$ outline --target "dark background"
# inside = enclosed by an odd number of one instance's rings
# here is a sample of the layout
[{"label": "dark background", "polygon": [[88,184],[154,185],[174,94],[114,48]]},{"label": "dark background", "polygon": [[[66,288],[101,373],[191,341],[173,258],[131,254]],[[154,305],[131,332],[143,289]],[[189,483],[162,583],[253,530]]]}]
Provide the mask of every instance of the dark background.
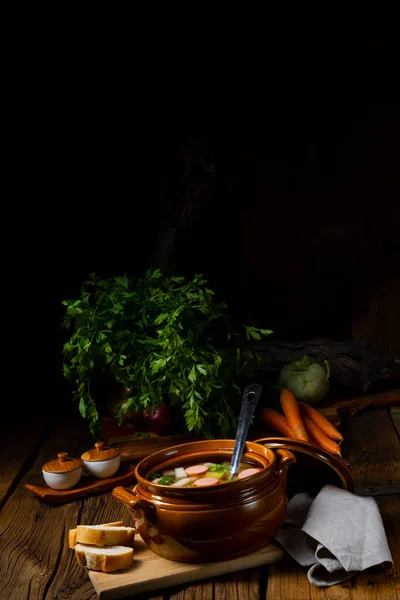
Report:
[{"label": "dark background", "polygon": [[[204,273],[220,298],[226,300],[235,319],[274,329],[275,339],[300,340],[318,336],[342,340],[354,338],[373,342],[384,352],[399,352],[399,187],[399,144],[398,43],[394,31],[367,32],[364,38],[321,34],[316,39],[301,35],[288,41],[257,37],[257,43],[247,44],[242,36],[217,37],[215,48],[206,34],[199,38],[149,35],[144,45],[135,34],[121,36],[87,31],[48,31],[36,36],[15,27],[6,36],[6,68],[4,75],[8,138],[3,216],[5,326],[13,349],[6,379],[27,390],[24,401],[31,406],[37,395],[45,407],[70,395],[60,375],[62,338],[60,301],[78,294],[82,282],[91,271],[101,275],[135,274],[161,262],[167,270],[182,274]],[[158,246],[167,225],[178,228],[169,259]],[[191,217],[185,220],[180,215],[186,193],[193,196]]]}]

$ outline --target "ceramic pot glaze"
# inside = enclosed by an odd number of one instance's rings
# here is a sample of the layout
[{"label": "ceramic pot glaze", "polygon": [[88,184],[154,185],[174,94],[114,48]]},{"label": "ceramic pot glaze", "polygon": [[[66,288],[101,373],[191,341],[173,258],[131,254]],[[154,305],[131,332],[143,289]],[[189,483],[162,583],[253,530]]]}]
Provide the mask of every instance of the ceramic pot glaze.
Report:
[{"label": "ceramic pot glaze", "polygon": [[177,488],[156,484],[146,479],[148,472],[159,472],[173,467],[208,462],[220,463],[230,461],[236,440],[205,440],[178,445],[155,453],[145,458],[137,465],[135,473],[138,482],[133,491],[120,487],[113,489],[113,495],[127,506],[133,516],[136,528],[145,542],[155,554],[170,560],[198,563],[226,560],[253,552],[269,543],[283,523],[287,506],[286,485],[287,469],[297,460],[291,452],[281,449],[275,453],[267,447],[253,442],[246,442],[242,460],[262,469],[259,473],[247,478],[207,488]]},{"label": "ceramic pot glaze", "polygon": [[266,437],[255,440],[255,443],[261,444],[276,452],[280,449],[284,449],[293,453],[296,457],[296,463],[290,472],[290,476],[287,483],[287,494],[289,499],[298,493],[308,493],[311,497],[315,497],[326,484],[330,484],[348,491],[354,494],[355,486],[354,481],[350,471],[341,458],[330,453],[311,442],[307,442],[281,437]]}]

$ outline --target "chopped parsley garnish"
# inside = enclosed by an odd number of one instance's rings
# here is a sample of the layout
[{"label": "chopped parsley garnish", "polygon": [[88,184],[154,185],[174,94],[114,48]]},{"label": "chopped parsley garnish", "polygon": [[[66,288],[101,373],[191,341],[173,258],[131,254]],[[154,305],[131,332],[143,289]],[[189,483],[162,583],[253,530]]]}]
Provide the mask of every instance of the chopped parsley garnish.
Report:
[{"label": "chopped parsley garnish", "polygon": [[147,478],[149,481],[153,481],[153,480],[161,477],[161,475],[153,472],[149,472]]},{"label": "chopped parsley garnish", "polygon": [[157,483],[163,485],[168,485],[174,483],[174,479],[173,477],[165,476],[161,478]]},{"label": "chopped parsley garnish", "polygon": [[213,464],[209,466],[209,470],[210,472],[229,473],[229,469],[226,465],[220,464]]}]

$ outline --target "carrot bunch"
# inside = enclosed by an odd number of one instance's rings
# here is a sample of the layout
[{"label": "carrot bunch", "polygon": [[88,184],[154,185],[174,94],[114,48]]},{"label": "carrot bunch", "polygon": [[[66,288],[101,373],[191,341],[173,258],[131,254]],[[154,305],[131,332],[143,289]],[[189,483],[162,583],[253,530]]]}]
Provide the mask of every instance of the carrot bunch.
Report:
[{"label": "carrot bunch", "polygon": [[333,454],[341,456],[340,448],[337,441],[341,442],[344,439],[340,433],[320,412],[303,402],[298,402],[294,394],[288,389],[283,389],[280,393],[280,404],[284,415],[270,408],[262,408],[260,412],[260,417],[263,422],[282,434],[286,437],[307,442],[311,441],[323,449]]}]

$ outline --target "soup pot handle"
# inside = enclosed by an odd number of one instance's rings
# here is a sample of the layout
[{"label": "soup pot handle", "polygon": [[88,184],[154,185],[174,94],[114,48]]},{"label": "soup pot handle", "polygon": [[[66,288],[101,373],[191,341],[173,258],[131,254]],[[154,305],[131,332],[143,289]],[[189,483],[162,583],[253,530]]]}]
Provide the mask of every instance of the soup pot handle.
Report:
[{"label": "soup pot handle", "polygon": [[288,450],[282,449],[278,449],[274,451],[276,455],[280,460],[277,466],[277,472],[281,479],[284,485],[286,486],[287,480],[287,474],[288,470],[291,465],[296,463],[296,458],[294,454]]},{"label": "soup pot handle", "polygon": [[157,511],[156,506],[152,503],[148,501],[139,499],[135,494],[123,486],[119,486],[113,489],[112,494],[114,497],[121,501],[131,509],[134,511],[139,511],[143,513],[143,517],[147,522],[148,525],[153,525],[156,521],[156,517]]}]

